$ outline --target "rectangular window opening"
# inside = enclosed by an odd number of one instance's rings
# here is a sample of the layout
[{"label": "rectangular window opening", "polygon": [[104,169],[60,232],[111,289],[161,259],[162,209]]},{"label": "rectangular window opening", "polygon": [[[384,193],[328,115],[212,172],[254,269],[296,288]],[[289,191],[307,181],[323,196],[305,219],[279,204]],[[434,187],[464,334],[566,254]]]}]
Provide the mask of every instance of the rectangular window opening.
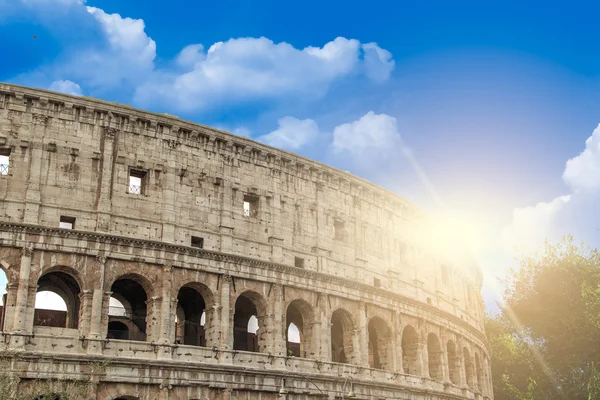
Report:
[{"label": "rectangular window opening", "polygon": [[447,266],[443,265],[442,264],[441,269],[442,283],[445,284],[447,284],[448,278],[448,271]]},{"label": "rectangular window opening", "polygon": [[378,288],[381,287],[381,282],[379,278],[374,278],[374,286]]},{"label": "rectangular window opening", "polygon": [[76,217],[62,216],[61,215],[59,224],[59,228],[68,229],[75,229],[75,223]]},{"label": "rectangular window opening", "polygon": [[204,239],[202,237],[192,236],[191,237],[191,245],[192,247],[203,248]]},{"label": "rectangular window opening", "polygon": [[244,195],[243,204],[243,216],[246,217],[256,217],[258,209],[258,198],[254,196],[246,195]]},{"label": "rectangular window opening", "polygon": [[304,268],[304,262],[305,262],[304,258],[299,257],[295,257],[295,267],[300,268]]},{"label": "rectangular window opening", "polygon": [[128,190],[128,194],[144,194],[145,191],[146,171],[133,169],[130,169],[129,173]]},{"label": "rectangular window opening", "polygon": [[0,149],[0,176],[3,176],[8,175],[9,171],[10,161],[10,149]]},{"label": "rectangular window opening", "polygon": [[345,226],[344,221],[336,219],[334,221],[334,239],[342,241],[345,240]]}]

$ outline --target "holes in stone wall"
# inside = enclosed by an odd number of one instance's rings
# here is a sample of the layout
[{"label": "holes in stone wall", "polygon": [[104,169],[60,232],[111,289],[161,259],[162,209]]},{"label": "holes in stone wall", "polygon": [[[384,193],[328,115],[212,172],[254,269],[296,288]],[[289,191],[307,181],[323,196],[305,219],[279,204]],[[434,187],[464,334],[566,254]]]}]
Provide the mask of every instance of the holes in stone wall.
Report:
[{"label": "holes in stone wall", "polygon": [[304,258],[296,257],[294,257],[294,263],[295,267],[300,268],[304,268],[304,264],[305,262]]},{"label": "holes in stone wall", "polygon": [[257,196],[251,195],[244,195],[243,202],[243,215],[244,217],[253,218],[257,216],[258,212],[258,208],[259,200]]},{"label": "holes in stone wall", "polygon": [[203,248],[204,240],[202,237],[192,236],[191,237],[191,246],[194,247],[199,248]]}]

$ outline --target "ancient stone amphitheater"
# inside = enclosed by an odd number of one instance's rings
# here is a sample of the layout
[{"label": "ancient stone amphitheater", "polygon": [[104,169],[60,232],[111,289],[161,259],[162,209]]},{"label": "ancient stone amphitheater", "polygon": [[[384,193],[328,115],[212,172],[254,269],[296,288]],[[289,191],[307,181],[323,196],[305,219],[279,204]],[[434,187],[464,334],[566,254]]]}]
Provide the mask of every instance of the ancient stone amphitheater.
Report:
[{"label": "ancient stone amphitheater", "polygon": [[[88,398],[100,400],[274,399],[283,396],[292,399],[491,399],[490,350],[483,331],[482,275],[477,266],[465,259],[447,258],[428,249],[415,235],[428,216],[407,201],[362,179],[308,159],[219,130],[109,102],[0,83],[0,265],[8,280],[2,316],[1,353],[13,360],[4,372],[18,377],[19,391],[41,380],[91,378]],[[67,311],[36,309],[36,292],[53,291],[65,301]],[[101,372],[90,374],[91,365],[103,365]]]}]

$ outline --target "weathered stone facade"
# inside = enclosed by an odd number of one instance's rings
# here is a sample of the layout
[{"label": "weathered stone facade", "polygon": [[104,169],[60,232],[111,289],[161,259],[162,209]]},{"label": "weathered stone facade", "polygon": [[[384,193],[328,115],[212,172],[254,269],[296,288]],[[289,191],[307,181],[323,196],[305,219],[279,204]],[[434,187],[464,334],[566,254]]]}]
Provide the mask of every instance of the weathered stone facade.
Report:
[{"label": "weathered stone facade", "polygon": [[[108,368],[95,383],[92,397],[98,400],[131,399],[275,399],[284,377],[290,400],[326,396],[340,399],[351,381],[359,399],[492,399],[490,352],[483,330],[482,276],[476,266],[455,264],[423,249],[411,238],[425,215],[410,203],[366,181],[305,158],[214,129],[112,103],[0,83],[0,154],[9,157],[9,168],[0,174],[0,265],[8,277],[1,348],[19,353],[26,361],[21,372],[22,383],[43,370],[49,376],[81,373],[89,361],[108,361]],[[34,326],[35,292],[52,289],[67,302],[65,327]],[[285,334],[291,322],[300,329],[300,345],[288,345]],[[123,314],[111,312],[110,297],[123,304]],[[259,321],[255,336],[246,330],[252,315]]]}]

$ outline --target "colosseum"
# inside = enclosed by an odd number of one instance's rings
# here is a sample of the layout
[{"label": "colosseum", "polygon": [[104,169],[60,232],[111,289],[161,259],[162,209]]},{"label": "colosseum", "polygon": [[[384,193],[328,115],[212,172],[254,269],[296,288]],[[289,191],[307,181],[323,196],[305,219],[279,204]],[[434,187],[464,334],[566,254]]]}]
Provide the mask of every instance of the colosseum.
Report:
[{"label": "colosseum", "polygon": [[[493,399],[489,348],[483,328],[482,274],[478,266],[467,258],[434,253],[416,233],[428,215],[397,195],[348,173],[251,140],[165,114],[149,113],[125,105],[0,83],[0,265],[8,281],[3,299],[1,352],[9,362],[2,373],[15,377],[19,393],[41,381],[89,379],[86,398],[99,400],[312,399]],[[39,292],[53,292],[62,298],[67,311],[45,309],[35,303]]]}]

